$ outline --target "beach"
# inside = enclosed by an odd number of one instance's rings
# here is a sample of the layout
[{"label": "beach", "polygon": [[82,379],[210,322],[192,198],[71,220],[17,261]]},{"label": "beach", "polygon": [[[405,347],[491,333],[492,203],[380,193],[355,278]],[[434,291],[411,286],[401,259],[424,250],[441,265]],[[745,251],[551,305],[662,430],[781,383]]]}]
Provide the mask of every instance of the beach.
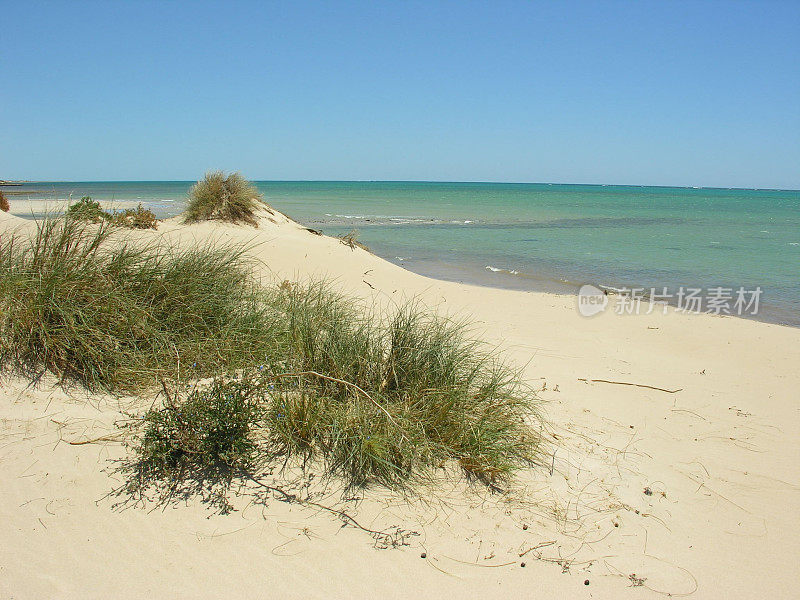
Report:
[{"label": "beach", "polygon": [[[253,597],[312,598],[350,597],[567,598],[681,597],[704,598],[795,598],[800,580],[800,527],[795,516],[800,508],[800,328],[710,314],[682,314],[671,308],[620,316],[611,308],[591,318],[579,314],[575,295],[493,288],[428,278],[332,237],[316,235],[278,212],[261,216],[258,228],[210,222],[184,226],[176,217],[160,223],[158,230],[130,234],[140,240],[185,246],[199,242],[246,243],[265,284],[321,279],[381,310],[413,298],[443,314],[470,319],[483,339],[501,348],[543,399],[549,462],[521,471],[508,493],[494,493],[482,486],[445,478],[437,488],[405,496],[377,488],[366,489],[356,501],[342,502],[335,483],[300,474],[300,486],[373,531],[394,530],[393,543],[344,522],[330,511],[242,493],[231,515],[217,515],[193,498],[154,510],[125,504],[111,492],[121,484],[113,465],[127,454],[116,424],[125,412],[145,408],[153,399],[119,398],[60,388],[46,377],[36,387],[20,379],[0,379],[0,567],[0,595],[17,598],[139,598],[167,589],[177,598]],[[0,235],[29,231],[34,222],[0,212]]]}]

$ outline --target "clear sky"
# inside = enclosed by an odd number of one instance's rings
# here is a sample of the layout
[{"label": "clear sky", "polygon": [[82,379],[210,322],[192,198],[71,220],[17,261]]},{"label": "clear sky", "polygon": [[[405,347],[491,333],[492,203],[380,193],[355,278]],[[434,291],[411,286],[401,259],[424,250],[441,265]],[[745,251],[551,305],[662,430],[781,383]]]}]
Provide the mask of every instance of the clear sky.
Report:
[{"label": "clear sky", "polygon": [[0,178],[74,180],[196,179],[209,169],[240,170],[251,179],[511,181],[800,188],[800,1],[708,2],[339,2],[40,2],[0,0]]}]

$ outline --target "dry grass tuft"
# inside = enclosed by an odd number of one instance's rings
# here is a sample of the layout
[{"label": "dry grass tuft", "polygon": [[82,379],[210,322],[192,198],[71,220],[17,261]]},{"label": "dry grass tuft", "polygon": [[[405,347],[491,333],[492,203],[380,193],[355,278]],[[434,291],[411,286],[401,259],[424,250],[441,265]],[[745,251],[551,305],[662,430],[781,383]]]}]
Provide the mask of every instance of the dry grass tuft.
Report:
[{"label": "dry grass tuft", "polygon": [[347,246],[352,250],[353,250],[357,247],[369,252],[371,251],[366,245],[358,241],[359,232],[355,228],[348,233],[338,237],[340,243]]},{"label": "dry grass tuft", "polygon": [[113,214],[111,220],[113,225],[130,229],[157,229],[158,224],[158,220],[153,212],[148,209],[143,208],[142,204],[139,204],[136,209],[127,209]]},{"label": "dry grass tuft", "polygon": [[222,171],[208,172],[202,180],[197,182],[190,191],[188,204],[184,218],[186,223],[192,223],[209,220],[217,220],[233,223],[245,223],[257,227],[256,211],[260,208],[266,206],[263,202],[263,197],[251,183],[238,173],[232,173],[226,176]]}]

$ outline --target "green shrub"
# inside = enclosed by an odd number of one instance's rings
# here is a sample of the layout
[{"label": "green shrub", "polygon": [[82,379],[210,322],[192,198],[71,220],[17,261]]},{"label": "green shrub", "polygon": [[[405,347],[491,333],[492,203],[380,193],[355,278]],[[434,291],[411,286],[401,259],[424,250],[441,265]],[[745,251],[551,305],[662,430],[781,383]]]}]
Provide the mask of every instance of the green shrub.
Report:
[{"label": "green shrub", "polygon": [[69,206],[65,214],[69,218],[77,220],[90,222],[96,224],[106,222],[114,226],[130,229],[157,229],[158,220],[153,212],[139,204],[136,209],[126,209],[120,212],[110,213],[102,209],[98,201],[93,200],[90,196],[83,196],[81,200]]},{"label": "green shrub", "polygon": [[126,483],[117,491],[139,501],[150,488],[160,491],[162,501],[174,497],[187,498],[196,496],[225,514],[233,509],[227,497],[232,481],[246,473],[259,461],[259,446],[255,435],[263,410],[256,394],[247,381],[216,380],[202,391],[193,390],[185,400],[176,402],[164,384],[163,390],[166,400],[163,408],[150,408],[140,421],[144,426],[144,432],[135,445],[137,460],[123,462],[119,469],[128,475]]},{"label": "green shrub", "polygon": [[240,173],[232,173],[226,176],[222,171],[207,173],[203,180],[197,182],[190,191],[188,203],[184,218],[185,222],[190,223],[208,220],[219,220],[232,223],[246,223],[257,227],[256,211],[264,205],[262,195]]},{"label": "green shrub", "polygon": [[175,406],[170,397],[165,407],[159,409],[151,408],[144,416],[145,430],[140,449],[146,465],[151,469],[159,471],[201,467],[246,468],[251,464],[257,445],[251,433],[261,418],[261,406],[251,387],[237,380],[225,382],[216,379],[207,390],[201,391],[193,390],[186,400]]},{"label": "green shrub", "polygon": [[95,224],[111,220],[111,216],[108,212],[103,211],[98,201],[93,200],[90,196],[84,196],[77,202],[70,205],[65,213],[67,217],[78,220],[87,221]]}]

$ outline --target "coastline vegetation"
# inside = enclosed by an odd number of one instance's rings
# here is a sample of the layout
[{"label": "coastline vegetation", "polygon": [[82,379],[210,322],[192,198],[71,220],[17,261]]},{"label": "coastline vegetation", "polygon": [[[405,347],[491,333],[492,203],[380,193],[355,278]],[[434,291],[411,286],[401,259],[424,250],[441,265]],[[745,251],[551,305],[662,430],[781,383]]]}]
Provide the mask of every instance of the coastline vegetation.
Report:
[{"label": "coastline vegetation", "polygon": [[270,299],[281,322],[277,357],[268,363],[230,375],[217,377],[204,389],[194,389],[183,401],[165,390],[167,402],[145,414],[145,430],[136,449],[140,460],[138,482],[167,481],[210,469],[241,471],[290,459],[301,465],[317,460],[327,474],[340,477],[350,490],[374,483],[397,489],[431,478],[440,467],[456,466],[468,477],[496,488],[509,480],[514,470],[536,460],[539,437],[529,426],[538,419],[533,392],[520,382],[517,372],[493,358],[478,342],[468,337],[464,324],[433,316],[412,305],[402,309],[384,321],[376,321],[357,310],[351,300],[318,283],[276,292]]},{"label": "coastline vegetation", "polygon": [[8,201],[6,197],[3,193],[1,189],[0,191],[0,211],[7,212],[9,212],[10,208],[9,202]]},{"label": "coastline vegetation", "polygon": [[37,378],[49,371],[66,383],[79,383],[90,390],[133,391],[149,388],[162,377],[176,377],[177,369],[198,363],[198,372],[209,374],[219,369],[243,367],[263,357],[271,336],[266,312],[241,248],[200,246],[184,250],[132,244],[110,239],[114,228],[104,221],[96,225],[74,218],[40,220],[32,237],[4,236],[0,242],[0,368]]},{"label": "coastline vegetation", "polygon": [[262,196],[253,185],[237,172],[226,175],[221,171],[207,172],[203,179],[197,182],[190,190],[188,204],[184,214],[185,223],[193,223],[209,220],[218,220],[235,224],[244,223],[258,227],[256,212],[261,207],[265,207]]},{"label": "coastline vegetation", "polygon": [[535,394],[521,380],[518,372],[498,360],[492,350],[470,336],[467,324],[438,317],[411,303],[382,318],[322,283],[259,286],[243,247],[196,246],[184,249],[128,242],[115,234],[109,221],[66,217],[39,221],[35,235],[3,237],[0,243],[0,372],[16,372],[35,380],[49,371],[63,382],[116,393],[163,394],[164,401],[145,412],[135,447],[138,487],[165,484],[203,472],[251,473],[276,461],[323,464],[326,475],[340,477],[350,490],[375,483],[398,489],[430,478],[441,468],[458,467],[466,476],[496,488],[509,480],[514,470],[537,459],[540,435],[530,427],[539,421]]},{"label": "coastline vegetation", "polygon": [[141,203],[134,209],[127,209],[111,213],[103,210],[98,201],[93,200],[90,196],[84,196],[77,202],[69,206],[65,214],[69,218],[88,222],[96,224],[104,222],[114,226],[130,229],[157,229],[158,220],[153,212],[143,207]]}]

